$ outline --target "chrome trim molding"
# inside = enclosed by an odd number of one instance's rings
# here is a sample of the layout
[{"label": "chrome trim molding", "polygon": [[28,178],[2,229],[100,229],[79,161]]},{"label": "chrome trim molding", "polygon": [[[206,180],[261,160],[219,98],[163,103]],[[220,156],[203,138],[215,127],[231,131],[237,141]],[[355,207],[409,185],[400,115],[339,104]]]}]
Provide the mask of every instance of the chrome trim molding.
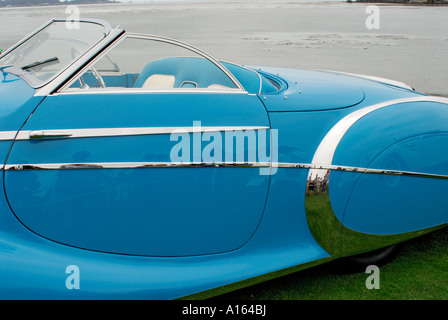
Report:
[{"label": "chrome trim molding", "polygon": [[318,166],[310,164],[258,162],[138,162],[100,162],[98,163],[51,163],[29,164],[11,164],[1,165],[0,169],[4,171],[55,170],[105,169],[140,169],[163,168],[251,168],[274,167],[296,169],[307,169],[319,175],[325,183],[324,188],[314,186],[311,188],[312,179],[309,178],[306,185],[305,210],[310,231],[317,243],[330,255],[332,259],[340,257],[358,254],[376,249],[407,240],[433,231],[446,226],[445,224],[422,230],[400,234],[388,235],[377,235],[360,233],[344,226],[336,217],[331,206],[329,192],[329,176],[331,171],[343,171],[373,174],[405,175],[409,176],[442,179],[448,179],[448,176],[400,171],[371,169],[337,166]]},{"label": "chrome trim molding", "polygon": [[395,170],[354,167],[349,166],[331,165],[302,164],[294,163],[278,163],[278,168],[299,168],[310,169],[310,174],[309,172],[308,178],[309,180],[312,176],[316,177],[317,176],[323,178],[328,171],[337,171],[356,172],[368,174],[382,174],[391,175],[408,176],[428,178],[441,179],[448,179],[448,175],[442,175],[436,174],[415,172]]},{"label": "chrome trim molding", "polygon": [[[83,54],[80,58],[72,63],[69,67],[62,71],[57,74],[54,78],[43,84],[35,86],[31,83],[29,83],[32,87],[36,89],[34,96],[45,96],[53,91],[60,83],[66,81],[63,75],[68,69],[72,70],[71,67],[75,65],[78,65],[77,62],[83,59],[83,56],[88,55],[92,50],[94,48],[103,43],[105,39],[108,39],[112,33],[114,33],[109,23],[105,21],[98,19],[73,19],[69,21],[73,21],[85,23],[91,23],[100,25],[105,28],[104,37],[92,47],[85,52]],[[5,51],[0,54],[0,59],[27,41],[41,31],[50,25],[55,22],[64,22],[68,21],[66,18],[54,18],[49,21],[21,40]]]},{"label": "chrome trim molding", "polygon": [[1,53],[0,55],[0,59],[7,55],[9,53],[13,50],[18,47],[29,39],[36,35],[39,32],[54,22],[54,19],[52,19],[41,26],[35,30],[30,34],[26,36],[22,39],[6,50]]},{"label": "chrome trim molding", "polygon": [[248,94],[248,91],[242,91],[236,88],[234,89],[225,89],[189,88],[160,89],[150,89],[130,88],[126,89],[110,88],[91,88],[89,89],[66,89],[65,91],[52,94],[52,96],[65,95],[80,95],[87,94],[91,95],[96,94],[155,94],[160,93],[179,94]]},{"label": "chrome trim molding", "polygon": [[268,130],[270,127],[262,126],[194,126],[188,127],[142,127],[120,128],[101,128],[79,129],[36,130],[23,130],[18,133],[14,131],[10,131],[0,132],[0,140],[14,140],[27,140],[50,139],[63,138],[77,138],[100,137],[128,136],[145,135],[168,134],[196,133],[205,132],[221,132],[234,131],[257,130]]},{"label": "chrome trim molding", "polygon": [[[111,38],[108,42],[103,45],[98,46],[101,42],[90,49],[91,54],[90,55],[78,60],[78,64],[69,72],[64,76],[62,80],[60,85],[52,90],[47,92],[47,94],[55,94],[59,93],[69,87],[85,72],[100,59],[103,57],[121,41],[126,36],[126,32],[121,29],[117,28],[112,30],[107,38]],[[43,93],[38,93],[43,95],[46,92],[41,92]],[[89,88],[84,90],[89,91]]]},{"label": "chrome trim molding", "polygon": [[0,134],[0,141],[13,141],[17,134],[17,131],[1,131]]},{"label": "chrome trim molding", "polygon": [[34,95],[36,97],[43,97],[53,93],[64,84],[71,79],[79,74],[78,70],[83,67],[91,60],[95,58],[101,50],[108,47],[124,34],[124,30],[118,29],[112,29],[107,35],[92,47],[86,52],[77,60],[64,70],[52,80],[46,84],[42,87],[37,89]]},{"label": "chrome trim molding", "polygon": [[[343,166],[317,166],[312,164],[290,163],[262,162],[98,162],[96,163],[45,163],[23,164],[14,164],[0,165],[0,169],[8,171],[35,170],[52,170],[75,169],[123,169],[146,168],[180,168],[221,167],[255,167],[259,168],[268,167],[299,169],[309,169],[319,177],[324,178],[326,174],[333,171],[358,172],[368,174],[378,174],[395,175],[448,180],[448,176],[434,174],[380,169],[371,169]],[[307,191],[309,186],[308,180]]]},{"label": "chrome trim molding", "polygon": [[217,167],[215,168],[224,167],[254,167],[258,168],[263,167],[270,167],[270,162],[100,162],[98,163],[52,163],[30,164],[9,164],[2,166],[2,170],[9,171],[36,170],[62,170],[85,169],[128,169],[151,168],[194,168]]},{"label": "chrome trim molding", "polygon": [[105,35],[109,34],[112,29],[112,26],[106,21],[100,19],[96,19],[92,18],[82,19],[60,18],[55,18],[50,22],[61,22],[66,23],[67,21],[69,22],[73,22],[90,23],[97,24],[103,26],[105,29]]}]

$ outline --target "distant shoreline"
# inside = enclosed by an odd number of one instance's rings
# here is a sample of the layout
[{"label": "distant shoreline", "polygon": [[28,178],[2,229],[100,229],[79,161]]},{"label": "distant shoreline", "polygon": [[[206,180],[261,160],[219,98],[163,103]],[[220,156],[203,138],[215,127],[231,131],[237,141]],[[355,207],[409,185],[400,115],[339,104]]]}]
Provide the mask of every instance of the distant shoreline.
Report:
[{"label": "distant shoreline", "polygon": [[448,0],[346,0],[347,3],[372,3],[389,4],[410,5],[423,5],[427,6],[427,5],[431,6],[438,5],[448,5]]},{"label": "distant shoreline", "polygon": [[[73,5],[96,4],[122,4],[122,2],[121,1],[113,0],[94,0],[88,1],[90,0],[75,1],[67,2],[69,1],[60,2],[59,0],[55,1],[46,1],[44,0],[40,3],[27,3],[26,0],[21,3],[19,3],[11,1],[4,1],[0,2],[0,8],[8,8],[31,7],[39,7],[50,6],[69,5]],[[2,3],[2,2],[6,2],[7,3]]]},{"label": "distant shoreline", "polygon": [[[131,0],[66,0],[62,2],[58,0],[41,0],[41,3],[31,3],[31,0],[0,0],[0,9],[5,8],[16,8],[39,7],[55,6],[80,5],[91,5],[114,4],[133,4],[137,5],[148,4],[160,4],[165,2],[159,1],[153,1],[149,0],[145,2],[135,2]],[[351,3],[355,4],[368,3],[388,5],[431,6],[444,6],[448,5],[448,0],[340,0],[333,2]],[[183,2],[183,1],[170,0],[166,2]],[[194,0],[184,2],[196,2],[195,0]],[[285,0],[285,2],[291,2],[291,0]],[[312,3],[314,1],[311,0],[308,2]],[[208,1],[199,1],[203,3]],[[325,3],[325,0],[320,2]],[[301,4],[301,1],[297,2]],[[332,1],[328,2],[332,4]],[[240,2],[244,2],[244,0]]]}]

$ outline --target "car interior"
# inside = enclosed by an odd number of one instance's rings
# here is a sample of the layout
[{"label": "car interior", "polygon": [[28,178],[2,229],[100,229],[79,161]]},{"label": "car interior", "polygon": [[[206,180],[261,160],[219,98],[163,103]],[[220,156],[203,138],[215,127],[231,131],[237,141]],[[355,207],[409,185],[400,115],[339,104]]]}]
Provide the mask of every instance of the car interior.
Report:
[{"label": "car interior", "polygon": [[[197,57],[169,57],[152,61],[145,66],[140,73],[122,73],[118,70],[104,72],[103,70],[89,69],[82,77],[72,84],[70,88],[101,88],[101,81],[97,78],[101,77],[106,88],[138,88],[150,90],[189,89],[202,88],[200,89],[227,90],[237,89],[237,87],[229,77],[213,63],[206,59]],[[229,70],[248,93],[258,94],[275,92],[279,89],[278,84],[249,68],[228,62],[221,62],[223,66]]]}]

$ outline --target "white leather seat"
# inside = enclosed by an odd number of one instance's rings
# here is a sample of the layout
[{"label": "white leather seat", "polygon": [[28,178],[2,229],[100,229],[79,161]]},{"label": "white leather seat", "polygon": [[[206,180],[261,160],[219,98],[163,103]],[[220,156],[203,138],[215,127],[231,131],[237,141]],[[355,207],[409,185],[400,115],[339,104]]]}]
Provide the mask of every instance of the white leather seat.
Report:
[{"label": "white leather seat", "polygon": [[175,76],[172,75],[154,74],[149,77],[146,80],[142,86],[142,88],[147,89],[169,89],[173,88],[175,81]]},{"label": "white leather seat", "polygon": [[217,84],[212,84],[210,85],[206,88],[213,89],[230,89],[229,87]]}]

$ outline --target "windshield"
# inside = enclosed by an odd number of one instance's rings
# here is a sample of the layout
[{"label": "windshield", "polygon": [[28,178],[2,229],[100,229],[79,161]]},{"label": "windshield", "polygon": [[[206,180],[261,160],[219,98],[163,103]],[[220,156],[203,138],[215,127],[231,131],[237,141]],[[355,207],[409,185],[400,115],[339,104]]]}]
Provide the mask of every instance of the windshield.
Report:
[{"label": "windshield", "polygon": [[107,28],[103,24],[92,22],[80,22],[75,26],[69,25],[64,21],[54,21],[35,34],[8,53],[0,59],[0,68],[4,69],[13,67],[20,70],[20,74],[28,78],[34,87],[39,87],[49,82],[98,42],[105,37],[108,32]]}]

